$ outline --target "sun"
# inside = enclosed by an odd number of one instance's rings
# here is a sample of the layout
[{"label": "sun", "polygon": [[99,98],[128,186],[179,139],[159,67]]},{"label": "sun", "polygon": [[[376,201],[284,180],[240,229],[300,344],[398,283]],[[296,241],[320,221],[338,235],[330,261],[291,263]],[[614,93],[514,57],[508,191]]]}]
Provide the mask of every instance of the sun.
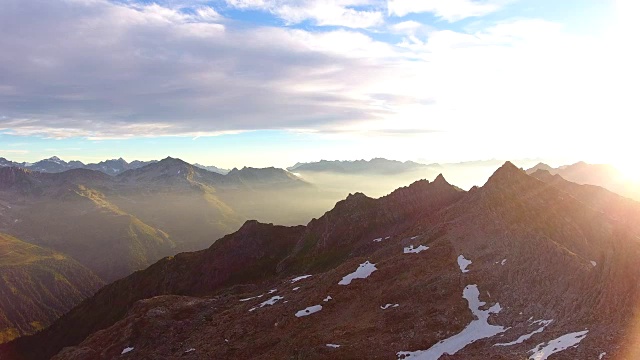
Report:
[{"label": "sun", "polygon": [[614,165],[621,173],[625,180],[636,182],[640,183],[640,167],[637,161],[630,160],[630,161],[619,162],[614,164]]}]

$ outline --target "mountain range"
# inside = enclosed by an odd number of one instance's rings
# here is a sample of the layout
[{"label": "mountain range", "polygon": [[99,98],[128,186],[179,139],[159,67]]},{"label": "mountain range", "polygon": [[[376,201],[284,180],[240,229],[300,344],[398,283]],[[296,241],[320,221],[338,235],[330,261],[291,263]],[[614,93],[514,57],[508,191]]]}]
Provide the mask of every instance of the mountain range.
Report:
[{"label": "mountain range", "polygon": [[[80,161],[74,160],[67,162],[55,156],[38,161],[34,163],[20,162],[16,162],[0,157],[0,167],[18,167],[34,171],[50,173],[57,173],[75,169],[86,169],[100,171],[109,175],[117,175],[125,171],[142,167],[158,161],[143,161],[135,160],[129,163],[122,158],[106,160],[96,163],[85,164]],[[221,174],[227,174],[229,170],[219,168],[215,166],[207,166],[195,163],[194,166],[213,172]]]},{"label": "mountain range", "polygon": [[[167,158],[114,176],[95,170],[77,168],[56,173],[40,172],[17,167],[0,167],[0,233],[5,234],[3,248],[7,254],[0,259],[10,261],[11,267],[3,267],[1,291],[14,293],[0,300],[0,343],[21,335],[29,334],[44,327],[103,285],[145,268],[164,257],[205,248],[225,234],[235,231],[249,218],[287,221],[312,218],[311,212],[292,203],[319,194],[314,187],[284,170],[272,168],[259,169],[251,168],[235,169],[226,176],[198,168],[178,159]],[[14,256],[18,249],[31,249],[32,255]]]},{"label": "mountain range", "polygon": [[[247,220],[240,229],[214,242],[208,249],[167,257],[144,269],[106,286],[42,331],[0,346],[0,357],[12,359],[96,359],[133,358],[196,359],[209,358],[472,359],[633,359],[638,357],[638,307],[640,303],[640,222],[640,204],[597,186],[575,184],[541,169],[530,175],[510,163],[503,164],[484,185],[464,192],[439,176],[432,182],[421,180],[377,199],[358,193],[351,194],[322,216],[303,226],[282,226]],[[185,186],[170,181],[178,190]],[[194,172],[187,179],[199,178]],[[143,179],[162,181],[152,176]]]},{"label": "mountain range", "polygon": [[579,162],[574,164],[562,166],[555,168],[543,163],[540,163],[533,167],[527,170],[527,173],[532,174],[538,170],[545,170],[554,175],[558,175],[567,180],[580,184],[587,184],[600,186],[617,193],[634,199],[640,201],[640,183],[631,180],[627,178],[616,168],[607,164],[590,164],[583,162]]},{"label": "mountain range", "polygon": [[57,173],[75,169],[86,169],[100,171],[106,174],[112,175],[116,175],[127,170],[138,168],[149,164],[156,161],[133,161],[130,163],[121,158],[117,159],[107,160],[97,163],[85,164],[79,161],[71,161],[67,162],[55,156],[32,163],[22,162],[23,163],[14,162],[0,157],[0,167],[18,167],[34,171],[50,173]]},{"label": "mountain range", "polygon": [[284,197],[313,189],[309,184],[282,169],[235,169],[226,175],[206,171],[178,159],[167,158],[139,168],[125,171],[113,177],[95,170],[75,169],[59,173],[38,172],[15,167],[0,168],[0,199],[5,205],[3,216],[0,220],[0,229],[31,243],[44,246],[70,255],[93,271],[102,279],[109,282],[148,266],[160,258],[182,251],[202,249],[224,234],[234,231],[247,219],[256,218],[258,212],[270,212],[268,203],[258,210],[248,210],[267,193],[277,192]]},{"label": "mountain range", "polygon": [[337,160],[333,161],[322,160],[318,162],[302,163],[297,163],[293,166],[286,169],[297,173],[310,172],[329,172],[351,174],[395,174],[420,169],[424,169],[430,166],[410,161],[403,162],[394,160],[390,160],[382,158],[374,158],[370,160],[341,161]]}]

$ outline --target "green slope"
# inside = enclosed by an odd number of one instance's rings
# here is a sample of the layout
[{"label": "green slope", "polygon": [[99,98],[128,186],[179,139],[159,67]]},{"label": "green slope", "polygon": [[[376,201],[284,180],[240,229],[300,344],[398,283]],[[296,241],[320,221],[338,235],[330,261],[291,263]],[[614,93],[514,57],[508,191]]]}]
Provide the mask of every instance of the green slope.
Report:
[{"label": "green slope", "polygon": [[17,215],[20,220],[12,228],[11,232],[30,242],[68,254],[82,264],[91,270],[107,283],[146,267],[164,256],[172,255],[175,251],[175,244],[166,233],[145,223],[138,218],[122,210],[107,200],[106,196],[99,191],[79,185],[66,190],[61,196],[39,198]]},{"label": "green slope", "polygon": [[33,333],[49,325],[60,316],[85,298],[92,295],[103,283],[97,276],[74,260],[65,255],[31,244],[22,241],[6,234],[0,233],[0,343],[7,342],[16,337]]}]

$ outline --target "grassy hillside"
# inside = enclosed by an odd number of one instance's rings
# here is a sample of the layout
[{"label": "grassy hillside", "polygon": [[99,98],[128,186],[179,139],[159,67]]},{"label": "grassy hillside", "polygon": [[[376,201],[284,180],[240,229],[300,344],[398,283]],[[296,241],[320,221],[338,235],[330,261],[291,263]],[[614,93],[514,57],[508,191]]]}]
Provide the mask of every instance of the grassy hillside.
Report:
[{"label": "grassy hillside", "polygon": [[109,282],[146,267],[164,256],[173,255],[176,245],[166,233],[145,223],[138,218],[122,210],[107,200],[104,194],[96,190],[79,185],[69,189],[55,197],[43,197],[23,208],[15,209],[18,220],[12,227],[11,232],[30,242],[66,253],[91,270],[104,280]]},{"label": "grassy hillside", "polygon": [[0,343],[7,342],[16,337],[33,333],[47,326],[64,313],[95,292],[104,283],[89,270],[67,256],[20,240],[0,232]]}]

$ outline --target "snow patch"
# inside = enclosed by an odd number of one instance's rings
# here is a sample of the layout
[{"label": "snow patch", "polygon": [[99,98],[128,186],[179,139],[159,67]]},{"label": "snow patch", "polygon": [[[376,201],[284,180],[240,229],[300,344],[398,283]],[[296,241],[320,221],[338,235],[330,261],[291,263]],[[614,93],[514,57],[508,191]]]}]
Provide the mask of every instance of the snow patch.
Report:
[{"label": "snow patch", "polygon": [[272,289],[268,291],[268,294],[271,294],[277,291],[277,289]]},{"label": "snow patch", "polygon": [[327,347],[334,348],[338,348],[342,345],[334,344],[326,344]]},{"label": "snow patch", "polygon": [[595,266],[596,268],[597,264],[595,261],[590,261],[590,262],[594,268]]},{"label": "snow patch", "polygon": [[296,287],[291,290],[296,291],[300,289],[300,287]]},{"label": "snow patch", "polygon": [[251,312],[257,309],[257,308],[261,308],[265,306],[271,306],[278,302],[278,301],[283,299],[285,297],[279,296],[275,296],[261,303],[257,306],[250,309],[249,311]]},{"label": "snow patch", "polygon": [[302,275],[304,276],[300,276],[295,278],[290,281],[291,283],[295,283],[301,280],[311,277],[313,275]]},{"label": "snow patch", "polygon": [[385,310],[392,307],[394,308],[399,307],[399,304],[390,304],[390,303],[383,306],[381,306],[379,307],[383,310]]},{"label": "snow patch", "polygon": [[330,295],[326,297],[323,301],[324,302],[328,302],[328,301],[333,299]]},{"label": "snow patch", "polygon": [[121,355],[124,354],[128,353],[134,350],[134,347],[127,347],[122,350]]},{"label": "snow patch", "polygon": [[470,309],[476,319],[472,321],[463,331],[449,338],[442,340],[427,350],[411,352],[407,351],[402,351],[397,353],[398,359],[427,360],[438,360],[443,354],[453,355],[468,345],[478,340],[492,337],[507,330],[503,326],[490,325],[487,320],[491,314],[499,313],[502,310],[498,302],[487,310],[479,310],[486,303],[479,300],[480,293],[478,289],[477,285],[467,285],[463,292],[463,297],[468,301]]},{"label": "snow patch", "polygon": [[192,352],[196,350],[195,348],[191,348],[187,350],[183,353],[188,353]]},{"label": "snow patch", "polygon": [[421,236],[414,236],[410,238],[410,240],[414,240],[420,237]]},{"label": "snow patch", "polygon": [[322,311],[322,306],[320,305],[315,305],[306,308],[297,312],[296,312],[295,316],[298,317],[302,317],[307,316],[320,311],[321,309]]},{"label": "snow patch", "polygon": [[241,299],[238,301],[243,302],[244,302],[259,298],[263,297],[264,294],[262,294],[257,296]]},{"label": "snow patch", "polygon": [[493,346],[510,346],[522,343],[530,338],[534,335],[540,333],[545,330],[545,328],[554,320],[538,320],[532,323],[533,324],[541,324],[542,326],[530,333],[521,336],[516,340],[511,342],[505,343],[498,343]]},{"label": "snow patch", "polygon": [[373,264],[368,261],[364,263],[360,264],[356,271],[352,273],[345,276],[338,284],[341,285],[348,285],[355,279],[361,279],[368,278],[373,272],[377,270],[374,263]]},{"label": "snow patch", "polygon": [[529,360],[545,360],[551,355],[569,348],[575,347],[586,337],[588,330],[578,332],[570,333],[550,341],[546,345],[543,343],[539,344],[533,349],[529,351],[535,353],[529,357]]},{"label": "snow patch", "polygon": [[405,254],[414,253],[416,254],[426,250],[430,248],[429,247],[422,245],[421,245],[416,248],[413,247],[413,245],[408,246],[410,247],[405,247],[403,253]]},{"label": "snow patch", "polygon": [[504,259],[501,261],[501,265],[504,266],[507,260],[508,259]]},{"label": "snow patch", "polygon": [[459,255],[457,261],[461,271],[464,273],[470,272],[467,270],[467,268],[472,262],[464,257],[464,255]]},{"label": "snow patch", "polygon": [[377,238],[372,241],[374,242],[380,242],[384,239],[382,238]]},{"label": "snow patch", "polygon": [[599,356],[598,358],[599,360],[603,359],[606,355],[607,354],[606,352],[602,352]]}]

